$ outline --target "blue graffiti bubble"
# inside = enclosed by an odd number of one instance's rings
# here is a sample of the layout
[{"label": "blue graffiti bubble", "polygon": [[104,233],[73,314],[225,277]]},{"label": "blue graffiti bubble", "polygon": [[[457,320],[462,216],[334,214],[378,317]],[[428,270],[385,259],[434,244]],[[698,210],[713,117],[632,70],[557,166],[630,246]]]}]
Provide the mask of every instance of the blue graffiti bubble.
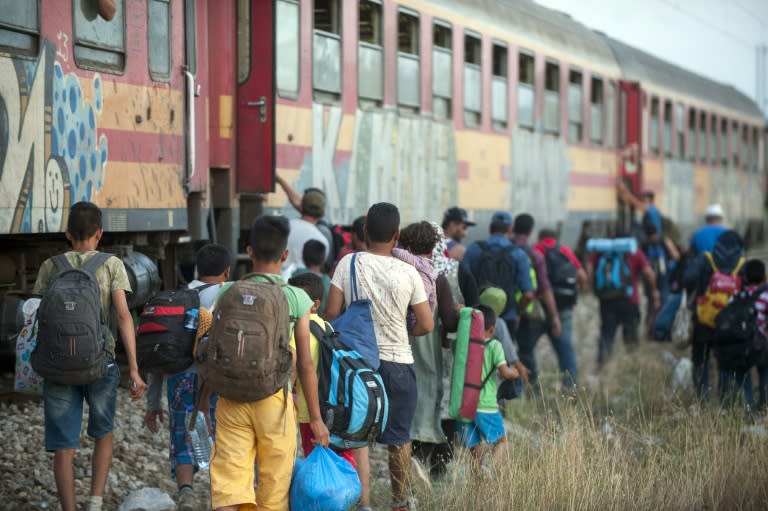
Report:
[{"label": "blue graffiti bubble", "polygon": [[88,112],[89,122],[89,126],[91,130],[94,130],[96,127],[94,109],[89,107]]},{"label": "blue graffiti bubble", "polygon": [[82,123],[80,123],[79,126],[79,132],[80,140],[83,141],[85,140],[85,125]]},{"label": "blue graffiti bubble", "polygon": [[69,100],[70,108],[72,113],[76,113],[77,111],[77,101],[78,103],[77,91],[78,90],[73,87],[72,86],[69,90]]},{"label": "blue graffiti bubble", "polygon": [[74,178],[75,190],[79,189],[80,182],[80,178],[79,174],[75,174]]},{"label": "blue graffiti bubble", "polygon": [[98,74],[94,79],[94,89],[96,109],[101,112],[102,106],[102,99],[103,95],[102,90],[102,84],[101,79]]},{"label": "blue graffiti bubble", "polygon": [[90,156],[90,167],[93,172],[97,172],[97,154],[96,152],[92,152]]},{"label": "blue graffiti bubble", "polygon": [[58,145],[58,138],[59,137],[54,134],[51,138],[51,153],[54,155],[59,155],[58,150],[59,150]]},{"label": "blue graffiti bubble", "polygon": [[77,137],[75,131],[71,129],[68,136],[68,152],[70,158],[74,159],[76,154],[77,148]]},{"label": "blue graffiti bubble", "polygon": [[63,71],[59,63],[57,61],[54,66],[54,70],[55,76],[58,79],[63,78]]},{"label": "blue graffiti bubble", "polygon": [[86,179],[87,168],[86,159],[84,155],[81,155],[79,159],[79,166],[80,178],[84,180]]},{"label": "blue graffiti bubble", "polygon": [[93,183],[92,181],[88,181],[86,188],[86,198],[89,199],[91,198],[93,189]]},{"label": "blue graffiti bubble", "polygon": [[61,134],[64,134],[66,127],[65,121],[65,117],[63,109],[59,108],[58,110],[57,108],[57,127]]},{"label": "blue graffiti bubble", "polygon": [[102,135],[102,136],[100,140],[101,152],[101,162],[104,166],[107,162],[107,158],[108,154],[107,149],[107,141],[106,136]]}]

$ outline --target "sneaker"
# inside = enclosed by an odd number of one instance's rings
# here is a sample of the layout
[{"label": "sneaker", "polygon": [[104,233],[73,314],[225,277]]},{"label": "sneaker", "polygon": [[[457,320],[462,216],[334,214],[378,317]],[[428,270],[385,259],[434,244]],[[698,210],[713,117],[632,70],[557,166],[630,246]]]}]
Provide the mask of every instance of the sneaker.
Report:
[{"label": "sneaker", "polygon": [[422,465],[417,459],[412,457],[411,460],[411,473],[413,478],[417,480],[427,488],[431,490],[432,487],[430,478],[427,474]]},{"label": "sneaker", "polygon": [[192,491],[184,491],[180,493],[178,502],[177,511],[197,511],[201,508],[197,499],[195,495]]}]

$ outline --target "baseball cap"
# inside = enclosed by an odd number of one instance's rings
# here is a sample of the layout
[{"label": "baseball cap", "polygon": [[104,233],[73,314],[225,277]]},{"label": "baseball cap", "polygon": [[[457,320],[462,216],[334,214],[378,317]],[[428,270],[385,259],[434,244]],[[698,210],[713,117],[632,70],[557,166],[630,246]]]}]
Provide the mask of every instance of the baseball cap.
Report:
[{"label": "baseball cap", "polygon": [[443,224],[447,224],[449,222],[460,222],[465,224],[468,226],[473,226],[477,224],[469,220],[468,215],[465,209],[456,207],[452,207],[445,211],[443,220]]},{"label": "baseball cap", "polygon": [[710,204],[707,208],[705,213],[705,217],[724,217],[724,212],[721,205],[718,203],[713,203],[715,204]]},{"label": "baseball cap", "polygon": [[502,289],[494,287],[488,287],[479,295],[480,304],[488,306],[494,311],[497,316],[500,316],[505,310],[507,302],[507,297],[506,292]]},{"label": "baseball cap", "polygon": [[303,213],[315,218],[321,218],[324,214],[324,210],[326,202],[325,195],[321,190],[315,189],[307,189],[302,197],[301,204],[301,209]]},{"label": "baseball cap", "polygon": [[491,225],[502,227],[503,226],[508,227],[513,224],[513,220],[510,214],[504,211],[498,211],[493,214],[491,221]]}]

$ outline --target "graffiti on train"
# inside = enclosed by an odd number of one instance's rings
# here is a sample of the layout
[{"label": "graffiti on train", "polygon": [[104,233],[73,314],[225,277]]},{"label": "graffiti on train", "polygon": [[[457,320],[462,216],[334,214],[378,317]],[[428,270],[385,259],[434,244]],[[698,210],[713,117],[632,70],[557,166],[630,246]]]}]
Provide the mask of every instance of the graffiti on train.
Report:
[{"label": "graffiti on train", "polygon": [[64,73],[61,64],[54,59],[55,47],[49,42],[44,42],[38,60],[32,61],[0,57],[0,132],[0,232],[57,232],[63,229],[63,210],[79,200],[91,200],[102,185],[107,161],[108,145],[106,135],[98,134],[97,121],[103,107],[103,84],[99,74],[87,79],[93,81],[93,97],[85,99],[79,78],[73,73]]},{"label": "graffiti on train", "polygon": [[396,112],[358,110],[355,116],[351,153],[338,150],[343,118],[341,107],[331,107],[326,113],[324,105],[314,105],[312,112],[312,151],[306,155],[296,186],[300,189],[312,186],[324,189],[328,199],[327,213],[334,221],[343,222],[351,221],[374,202],[385,201],[398,204],[404,221],[422,218],[440,218],[443,210],[455,203],[457,194],[456,159],[456,147],[453,129],[450,124],[425,118],[398,116]]}]

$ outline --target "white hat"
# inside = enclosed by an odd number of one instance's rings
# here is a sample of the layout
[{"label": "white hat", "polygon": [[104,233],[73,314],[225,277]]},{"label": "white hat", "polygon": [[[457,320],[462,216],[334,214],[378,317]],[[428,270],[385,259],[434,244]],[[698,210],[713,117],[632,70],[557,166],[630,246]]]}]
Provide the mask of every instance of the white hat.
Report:
[{"label": "white hat", "polygon": [[710,204],[707,208],[705,212],[705,217],[720,217],[720,218],[724,217],[724,213],[722,208],[719,203],[713,203],[715,204]]}]

